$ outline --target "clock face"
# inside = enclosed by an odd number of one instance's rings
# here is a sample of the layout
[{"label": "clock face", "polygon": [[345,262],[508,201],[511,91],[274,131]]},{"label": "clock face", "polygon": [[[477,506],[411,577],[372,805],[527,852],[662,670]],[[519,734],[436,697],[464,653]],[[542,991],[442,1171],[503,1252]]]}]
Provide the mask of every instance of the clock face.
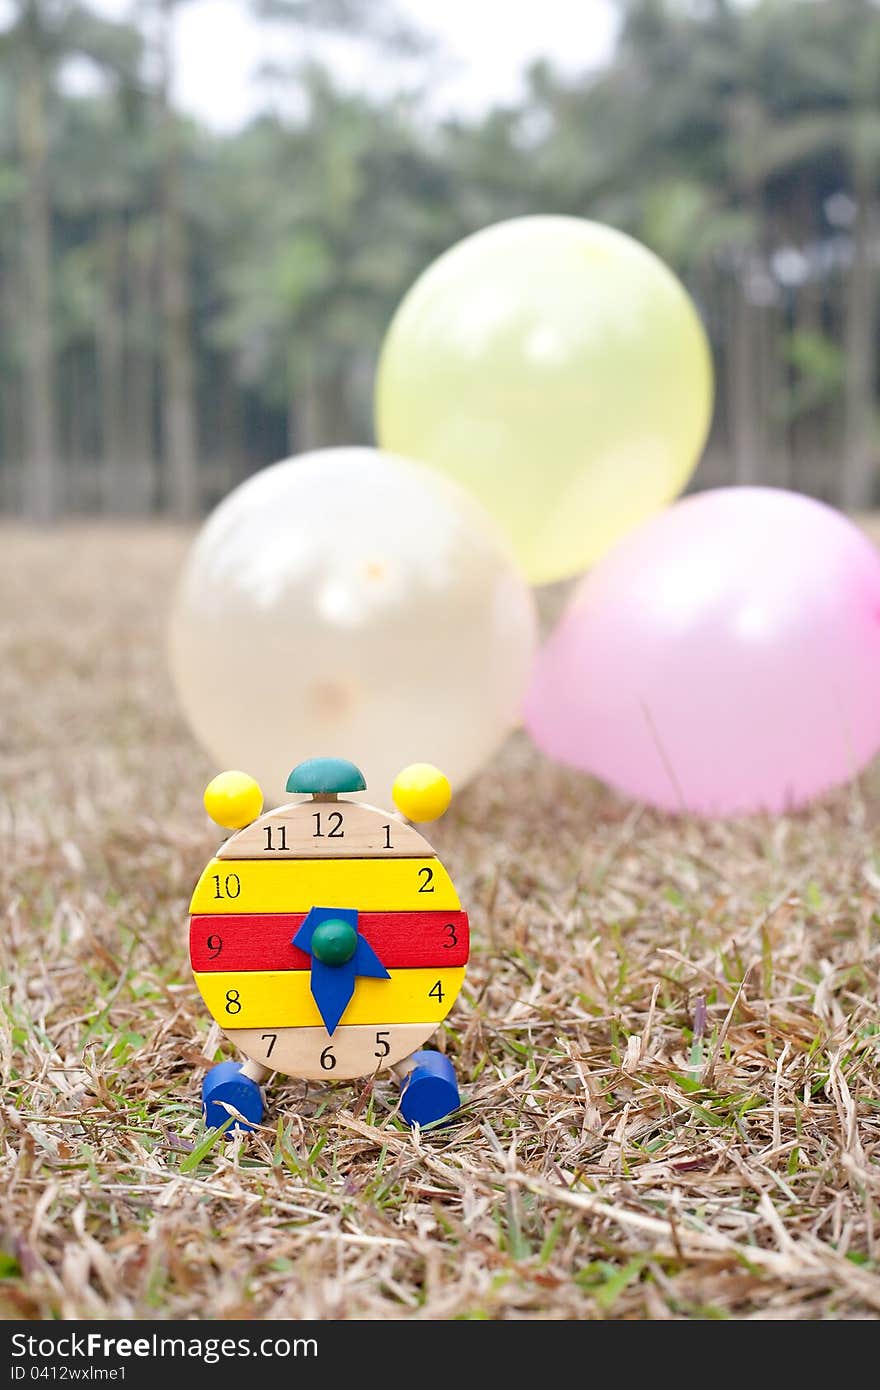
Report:
[{"label": "clock face", "polygon": [[392,815],[360,802],[309,800],[272,810],[227,840],[203,872],[190,903],[190,954],[197,986],[213,1018],[243,1054],[273,1070],[296,1077],[327,1080],[359,1077],[396,1064],[426,1043],[450,1010],[462,985],[469,947],[468,920],[445,868],[419,833]]}]

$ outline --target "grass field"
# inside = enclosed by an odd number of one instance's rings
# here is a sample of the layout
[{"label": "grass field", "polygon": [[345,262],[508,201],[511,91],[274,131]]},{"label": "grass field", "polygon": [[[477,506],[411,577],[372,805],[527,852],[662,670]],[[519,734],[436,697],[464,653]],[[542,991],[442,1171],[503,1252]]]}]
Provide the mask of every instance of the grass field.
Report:
[{"label": "grass field", "polygon": [[396,1089],[386,1081],[329,1088],[277,1081],[263,1130],[242,1142],[206,1144],[197,1093],[206,1066],[224,1054],[189,975],[185,928],[189,891],[217,841],[201,810],[201,788],[216,770],[194,746],[175,709],[162,651],[166,606],[186,538],[169,531],[87,529],[37,535],[0,530],[0,1015],[2,1187],[0,1308],[6,1317],[263,1318],[857,1318],[880,1312],[880,930],[878,926],[880,769],[804,816],[709,826],[654,816],[546,763],[518,736],[431,834],[473,918],[475,955],[445,1038],[466,1088],[466,1107],[452,1128],[412,1136],[395,1117]]}]

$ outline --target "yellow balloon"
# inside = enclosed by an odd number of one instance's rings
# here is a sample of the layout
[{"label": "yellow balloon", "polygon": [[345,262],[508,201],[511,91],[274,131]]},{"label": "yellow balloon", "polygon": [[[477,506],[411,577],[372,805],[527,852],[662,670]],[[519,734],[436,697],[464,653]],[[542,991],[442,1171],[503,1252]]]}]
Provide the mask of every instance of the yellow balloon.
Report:
[{"label": "yellow balloon", "polygon": [[416,763],[404,768],[398,775],[393,785],[392,792],[394,803],[401,812],[412,821],[421,822],[433,821],[443,815],[450,804],[452,792],[448,778],[432,764]]},{"label": "yellow balloon", "polygon": [[194,732],[218,765],[251,768],[270,799],[283,802],[289,770],[308,757],[349,758],[365,774],[368,801],[385,806],[400,767],[421,757],[444,768],[457,787],[475,775],[518,723],[538,641],[535,604],[502,530],[468,492],[424,466],[365,447],[317,450],[262,470],[231,492],[205,522],[187,558],[171,617],[171,668],[181,706]]},{"label": "yellow balloon", "polygon": [[714,379],[707,339],[692,302],[679,281],[651,251],[621,232],[583,219],[539,215],[500,223],[463,240],[424,271],[398,308],[383,345],[376,388],[376,427],[380,446],[429,464],[469,488],[508,531],[525,575],[535,584],[557,580],[585,570],[628,529],[676,497],[695,469],[709,429]]},{"label": "yellow balloon", "polygon": [[217,775],[205,788],[204,803],[208,815],[218,824],[228,829],[239,829],[249,824],[260,815],[263,808],[263,793],[255,779],[240,771],[230,770]]}]

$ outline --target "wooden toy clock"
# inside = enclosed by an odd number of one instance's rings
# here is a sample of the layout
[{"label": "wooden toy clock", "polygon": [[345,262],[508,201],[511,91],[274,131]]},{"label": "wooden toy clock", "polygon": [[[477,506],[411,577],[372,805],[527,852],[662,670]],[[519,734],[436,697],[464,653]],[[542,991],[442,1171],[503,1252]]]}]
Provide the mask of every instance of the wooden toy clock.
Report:
[{"label": "wooden toy clock", "polygon": [[[260,1122],[264,1112],[261,1084],[274,1072],[311,1080],[344,1080],[394,1068],[402,1083],[401,1112],[408,1123],[424,1125],[450,1115],[460,1103],[454,1068],[445,1054],[423,1048],[449,1011],[462,985],[469,948],[468,920],[448,874],[425,839],[401,817],[342,797],[365,789],[363,774],[347,760],[316,758],[297,765],[287,781],[287,791],[302,798],[263,814],[263,795],[255,780],[238,771],[220,774],[205,790],[208,815],[232,833],[202,873],[190,903],[190,956],[197,986],[213,1018],[247,1060],[215,1064],[202,1083],[206,1124],[247,1129]],[[401,813],[421,822],[438,818],[450,803],[449,782],[435,767],[417,763],[399,774],[392,793]]]}]

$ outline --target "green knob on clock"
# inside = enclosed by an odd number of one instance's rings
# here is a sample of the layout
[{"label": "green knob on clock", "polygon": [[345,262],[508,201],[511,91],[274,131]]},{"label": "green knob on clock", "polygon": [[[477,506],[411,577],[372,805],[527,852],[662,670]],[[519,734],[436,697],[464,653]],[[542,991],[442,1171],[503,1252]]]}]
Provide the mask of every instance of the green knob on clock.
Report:
[{"label": "green knob on clock", "polygon": [[315,928],[311,942],[311,954],[323,964],[329,966],[341,966],[351,960],[356,951],[358,937],[355,928],[344,920],[331,918],[323,921]]},{"label": "green knob on clock", "polygon": [[353,763],[345,759],[317,757],[299,763],[290,773],[285,787],[288,792],[318,795],[334,795],[358,792],[366,789],[365,777]]}]

